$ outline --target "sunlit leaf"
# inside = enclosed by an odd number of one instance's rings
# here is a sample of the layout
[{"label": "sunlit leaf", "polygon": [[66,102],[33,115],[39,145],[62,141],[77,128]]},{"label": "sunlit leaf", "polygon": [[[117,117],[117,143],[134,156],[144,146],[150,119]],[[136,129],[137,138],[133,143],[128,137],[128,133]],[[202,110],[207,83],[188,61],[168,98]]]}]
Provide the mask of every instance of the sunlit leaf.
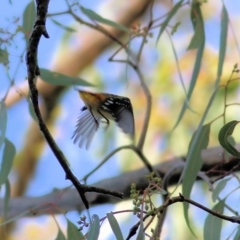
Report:
[{"label": "sunlit leaf", "polygon": [[83,234],[78,230],[77,226],[72,223],[68,218],[67,221],[67,239],[70,240],[78,240],[82,238],[83,236]]},{"label": "sunlit leaf", "polygon": [[26,39],[28,39],[29,36],[32,31],[33,25],[35,21],[36,15],[36,8],[34,2],[35,1],[31,1],[26,7],[23,14],[23,24],[22,29]]},{"label": "sunlit leaf", "polygon": [[[202,166],[202,159],[201,154],[202,150],[207,148],[209,140],[210,128],[211,124],[206,124],[197,130],[194,134],[189,145],[189,147],[186,162],[186,166],[185,166],[183,174],[182,191],[184,197],[189,198],[194,183],[196,179],[197,175],[200,170]],[[194,234],[191,228],[188,216],[188,209],[189,205],[188,203],[184,203],[184,213],[185,219],[191,232]]]},{"label": "sunlit leaf", "polygon": [[86,81],[77,77],[72,77],[59,73],[55,72],[45,69],[40,69],[41,77],[42,80],[54,85],[65,86],[71,86],[75,85],[84,86],[93,86],[93,84],[89,83]]},{"label": "sunlit leaf", "polygon": [[236,126],[239,122],[239,121],[234,120],[224,125],[221,129],[219,133],[218,138],[220,145],[231,154],[232,154],[233,156],[240,157],[240,153],[231,143],[228,139],[229,136],[231,136]]},{"label": "sunlit leaf", "polygon": [[156,43],[158,42],[161,36],[165,29],[168,25],[173,16],[175,15],[178,10],[182,5],[183,0],[182,2],[182,0],[180,1],[176,4],[174,6],[168,14],[166,19],[165,20],[161,25],[161,27],[157,37]]},{"label": "sunlit leaf", "polygon": [[9,55],[7,51],[2,49],[0,49],[0,63],[4,64],[5,65],[9,63]]},{"label": "sunlit leaf", "polygon": [[12,165],[16,152],[15,147],[12,142],[10,142],[6,137],[5,139],[5,145],[3,151],[3,157],[0,170],[0,185],[4,184],[7,181]]},{"label": "sunlit leaf", "polygon": [[90,225],[89,230],[87,234],[87,240],[97,240],[99,235],[100,229],[100,221],[98,215],[94,214],[92,218],[92,223]]},{"label": "sunlit leaf", "polygon": [[90,9],[84,8],[82,5],[81,8],[82,12],[86,15],[91,19],[95,21],[103,23],[111,26],[125,32],[129,32],[129,29],[123,25],[120,24],[112,21],[108,19],[106,19],[102,17],[98,14]]},{"label": "sunlit leaf", "polygon": [[112,214],[114,213],[107,213],[107,217],[112,230],[114,234],[116,239],[118,240],[122,240],[124,239],[120,228],[118,223],[114,215]]},{"label": "sunlit leaf", "polygon": [[0,150],[5,140],[6,131],[7,127],[7,113],[6,106],[4,102],[5,101],[0,101]]},{"label": "sunlit leaf", "polygon": [[218,182],[217,185],[214,190],[212,194],[212,200],[215,202],[219,196],[220,192],[224,189],[227,183],[231,178],[226,178],[228,179],[224,179]]},{"label": "sunlit leaf", "polygon": [[[204,228],[204,239],[209,240],[214,240],[221,239],[222,220],[222,219],[212,215],[213,214],[209,214],[206,219],[205,221]],[[219,213],[220,214],[222,214],[224,209],[225,204],[225,200],[223,200],[219,202],[213,207],[213,211],[215,211]]]},{"label": "sunlit leaf", "polygon": [[62,29],[71,33],[76,32],[76,30],[70,27],[66,26],[63,24],[52,18],[50,19],[58,26],[62,28]]},{"label": "sunlit leaf", "polygon": [[202,16],[201,9],[198,3],[192,5],[192,10],[190,11],[194,12],[194,14],[195,18],[191,18],[193,26],[195,26],[195,24],[194,20],[196,18],[198,22],[202,22],[202,39],[201,43],[198,48],[196,58],[192,75],[190,82],[189,90],[188,90],[186,99],[184,103],[180,113],[176,122],[174,125],[173,130],[177,127],[181,120],[184,115],[185,112],[188,107],[188,103],[191,97],[197,81],[200,70],[203,54],[204,50],[205,40],[205,36],[204,25]]}]

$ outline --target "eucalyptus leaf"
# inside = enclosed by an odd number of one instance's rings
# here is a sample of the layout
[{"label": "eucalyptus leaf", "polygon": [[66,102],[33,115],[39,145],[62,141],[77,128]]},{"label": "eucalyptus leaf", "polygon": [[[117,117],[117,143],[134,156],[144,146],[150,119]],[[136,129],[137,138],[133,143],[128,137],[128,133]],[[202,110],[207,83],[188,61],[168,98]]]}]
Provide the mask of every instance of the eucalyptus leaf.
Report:
[{"label": "eucalyptus leaf", "polygon": [[56,236],[55,240],[67,240],[60,228],[59,227],[57,237]]},{"label": "eucalyptus leaf", "polygon": [[234,130],[236,126],[239,122],[239,121],[234,120],[224,125],[221,129],[219,133],[218,138],[220,145],[227,151],[234,156],[239,157],[240,157],[240,153],[231,143],[228,139],[233,133]]},{"label": "eucalyptus leaf", "polygon": [[100,231],[100,221],[98,215],[94,214],[92,218],[92,223],[90,225],[89,230],[87,234],[87,240],[98,240],[98,238]]},{"label": "eucalyptus leaf", "polygon": [[182,5],[183,0],[180,1],[176,4],[174,6],[170,11],[167,16],[167,17],[163,23],[162,22],[161,27],[157,37],[156,43],[158,43],[159,40],[162,34],[168,25],[173,16],[175,15],[178,10]]},{"label": "eucalyptus leaf", "polygon": [[218,182],[212,194],[212,200],[215,202],[219,196],[220,192],[224,189],[226,185],[231,178],[227,178],[225,179],[224,179]]},{"label": "eucalyptus leaf", "polygon": [[115,236],[116,240],[122,240],[124,239],[120,228],[118,223],[115,217],[112,212],[111,213],[107,213],[107,217],[112,230]]},{"label": "eucalyptus leaf", "polygon": [[0,63],[4,64],[5,65],[9,63],[9,55],[8,51],[4,50],[0,48]]},{"label": "eucalyptus leaf", "polygon": [[83,238],[83,234],[78,230],[77,226],[72,223],[68,218],[67,220],[67,239],[70,240],[78,240]]},{"label": "eucalyptus leaf", "polygon": [[36,13],[36,9],[34,1],[30,1],[30,2],[26,7],[23,14],[23,23],[22,30],[25,36],[26,40],[27,41],[29,37],[31,32],[32,32],[34,21],[35,23]]},{"label": "eucalyptus leaf", "polygon": [[5,140],[6,131],[7,127],[7,113],[6,106],[4,102],[5,101],[0,101],[0,150]]},{"label": "eucalyptus leaf", "polygon": [[128,28],[123,25],[120,24],[110,20],[102,17],[98,14],[90,9],[86,8],[85,8],[82,6],[81,5],[81,9],[83,13],[91,19],[95,21],[103,23],[118,29],[125,32],[130,32]]},{"label": "eucalyptus leaf", "polygon": [[65,86],[71,86],[75,85],[82,86],[93,86],[93,84],[89,83],[86,81],[77,77],[72,77],[59,73],[55,72],[45,69],[41,68],[40,71],[41,75],[41,79],[44,81],[54,85]]},{"label": "eucalyptus leaf", "polygon": [[[220,240],[221,238],[222,221],[223,221],[222,219],[212,215],[213,214],[209,214],[206,219],[205,221],[204,228],[204,239],[209,240]],[[220,214],[222,214],[224,209],[225,204],[225,200],[222,200],[216,204],[213,208],[213,211],[215,211],[219,213]]]},{"label": "eucalyptus leaf", "polygon": [[9,174],[12,167],[13,162],[16,152],[15,146],[14,146],[12,142],[10,142],[6,137],[5,139],[5,144],[3,152],[3,157],[0,170],[0,185],[6,183]]}]

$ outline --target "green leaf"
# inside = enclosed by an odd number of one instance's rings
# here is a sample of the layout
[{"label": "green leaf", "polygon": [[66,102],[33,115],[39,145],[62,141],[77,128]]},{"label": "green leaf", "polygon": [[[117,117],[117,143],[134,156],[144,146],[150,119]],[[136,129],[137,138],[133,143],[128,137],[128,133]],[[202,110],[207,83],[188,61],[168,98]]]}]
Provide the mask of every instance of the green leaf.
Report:
[{"label": "green leaf", "polygon": [[71,221],[67,219],[67,239],[70,240],[78,240],[84,237],[83,236],[83,235],[78,229]]},{"label": "green leaf", "polygon": [[5,101],[0,101],[0,150],[5,140],[6,131],[7,127],[7,113],[6,106],[4,102]]},{"label": "green leaf", "polygon": [[15,221],[18,220],[19,220],[25,216],[27,216],[29,214],[30,210],[26,210],[28,211],[23,212],[20,214],[16,216],[5,221],[0,223],[0,227],[5,226],[5,225]]},{"label": "green leaf", "polygon": [[200,4],[198,3],[193,3],[191,10],[191,19],[194,29],[194,34],[187,49],[188,50],[199,48],[205,41],[204,24],[200,8]]},{"label": "green leaf", "polygon": [[237,231],[235,235],[233,240],[239,240],[240,238],[240,225],[237,226]]},{"label": "green leaf", "polygon": [[23,14],[23,23],[22,30],[25,36],[26,40],[28,39],[32,31],[33,26],[35,21],[36,15],[36,8],[34,2],[35,1],[30,1],[30,2],[26,7]]},{"label": "green leaf", "polygon": [[0,49],[0,63],[5,64],[3,65],[7,65],[9,62],[9,58],[8,60],[9,56],[9,55],[7,51],[2,49]]},{"label": "green leaf", "polygon": [[55,24],[66,31],[67,31],[71,33],[77,32],[76,31],[76,30],[70,27],[66,26],[52,18],[50,18]]},{"label": "green leaf", "polygon": [[238,152],[236,148],[229,142],[228,137],[231,136],[236,126],[239,122],[239,121],[234,120],[224,125],[221,129],[219,133],[218,138],[220,145],[227,151],[234,156],[239,157],[240,157],[240,152]]},{"label": "green leaf", "polygon": [[99,15],[95,12],[90,9],[85,8],[82,6],[81,5],[81,9],[83,13],[91,19],[95,21],[103,23],[111,26],[125,32],[129,32],[129,29],[123,25],[120,24],[104,18]]},{"label": "green leaf", "polygon": [[28,97],[28,107],[30,115],[34,121],[38,123],[38,120],[35,112],[33,106],[31,99]]},{"label": "green leaf", "polygon": [[[214,216],[211,214],[209,214],[206,219],[205,221],[204,228],[204,239],[209,240],[220,240],[221,238],[222,223],[222,219]],[[215,211],[221,214],[223,213],[224,208],[225,204],[225,200],[221,200],[213,207],[213,211]]]},{"label": "green leaf", "polygon": [[138,234],[136,240],[144,240],[145,239],[145,235],[144,231],[143,222],[141,218]]},{"label": "green leaf", "polygon": [[225,57],[226,49],[227,38],[228,26],[228,14],[224,5],[223,6],[223,7],[221,15],[221,28],[220,41],[219,54],[219,58],[217,74],[217,78],[215,82],[215,86],[216,88],[220,85],[219,84],[221,78],[224,61]]},{"label": "green leaf", "polygon": [[[200,70],[202,58],[203,56],[205,42],[205,38],[204,25],[201,10],[199,4],[193,4],[192,9],[192,13],[193,11],[195,15],[194,16],[199,20],[196,20],[202,22],[203,32],[203,40],[198,48],[196,58],[192,75],[190,82],[190,84],[189,89],[187,94],[187,98],[184,103],[178,118],[173,128],[173,130],[177,127],[181,120],[184,115],[185,112],[188,107],[189,104],[188,104],[191,97],[197,81]],[[193,17],[192,20],[193,26],[195,23]]]},{"label": "green leaf", "polygon": [[[190,194],[194,183],[196,179],[197,175],[200,170],[202,166],[202,159],[201,154],[202,150],[207,148],[209,140],[210,128],[211,124],[207,124],[203,126],[202,127],[200,123],[200,126],[196,132],[194,134],[189,145],[189,148],[186,161],[186,165],[183,172],[182,192],[184,197],[189,198],[190,198]],[[187,203],[183,203],[184,209],[184,214],[186,222],[189,228],[194,235],[194,233],[190,227],[190,223],[188,217],[188,212],[189,204]]]},{"label": "green leaf", "polygon": [[166,19],[165,20],[161,25],[161,28],[158,34],[156,42],[157,44],[162,34],[170,21],[175,14],[182,5],[183,0],[182,0],[180,1],[176,4],[174,6],[168,14]]},{"label": "green leaf", "polygon": [[66,239],[63,233],[59,227],[57,237],[56,236],[55,240],[66,240]]},{"label": "green leaf", "polygon": [[217,185],[214,190],[212,194],[212,200],[215,202],[219,196],[220,192],[224,189],[227,183],[231,178],[226,178],[228,179],[224,179],[218,182]]},{"label": "green leaf", "polygon": [[111,213],[107,213],[107,217],[110,225],[115,236],[117,240],[122,240],[124,239],[120,228],[118,223],[115,217],[112,212]]},{"label": "green leaf", "polygon": [[4,203],[4,219],[7,219],[7,213],[9,204],[10,196],[11,188],[9,180],[7,179],[5,183],[5,188]]},{"label": "green leaf", "polygon": [[72,77],[59,73],[50,71],[46,69],[42,69],[41,67],[40,71],[42,80],[54,85],[67,86],[77,85],[82,86],[93,86],[93,84],[89,83],[86,81],[77,77]]},{"label": "green leaf", "polygon": [[92,222],[89,228],[89,232],[87,234],[87,240],[97,240],[99,235],[100,229],[100,221],[98,215],[94,214],[92,218],[93,221]]},{"label": "green leaf", "polygon": [[15,148],[12,142],[10,142],[6,137],[5,139],[5,146],[3,152],[3,159],[1,164],[0,175],[0,185],[6,183],[7,179],[11,169],[12,165],[16,152]]}]

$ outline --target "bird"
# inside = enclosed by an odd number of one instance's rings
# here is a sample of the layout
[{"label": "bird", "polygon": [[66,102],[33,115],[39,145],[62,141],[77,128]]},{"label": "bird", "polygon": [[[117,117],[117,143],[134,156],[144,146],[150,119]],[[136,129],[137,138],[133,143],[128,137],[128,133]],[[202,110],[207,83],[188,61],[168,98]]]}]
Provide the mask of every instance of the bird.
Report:
[{"label": "bird", "polygon": [[112,94],[104,93],[96,93],[84,91],[78,89],[79,96],[83,101],[85,105],[81,109],[81,111],[77,121],[76,127],[72,137],[74,144],[78,142],[78,146],[81,148],[85,146],[88,150],[92,140],[99,127],[101,122],[105,122],[107,126],[106,125],[106,129],[109,125],[111,120],[117,123],[124,133],[129,135],[134,140],[135,130],[134,117],[133,110],[131,102],[129,98]]}]

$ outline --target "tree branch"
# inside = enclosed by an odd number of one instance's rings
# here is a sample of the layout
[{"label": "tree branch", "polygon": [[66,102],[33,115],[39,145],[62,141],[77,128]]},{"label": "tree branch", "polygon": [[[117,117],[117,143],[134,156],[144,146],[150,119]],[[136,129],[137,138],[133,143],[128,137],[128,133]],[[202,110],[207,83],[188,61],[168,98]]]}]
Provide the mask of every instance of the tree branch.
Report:
[{"label": "tree branch", "polygon": [[[66,212],[75,210],[80,211],[84,210],[84,204],[79,200],[77,191],[74,189],[67,188],[69,189],[56,190],[43,196],[33,198],[27,197],[12,198],[9,202],[8,218],[14,217],[25,212],[26,216],[49,214],[49,209],[51,209],[51,213],[59,213],[59,208]],[[140,169],[122,174],[118,176],[100,181],[92,185],[97,188],[106,188],[110,190],[115,190],[124,194],[124,199],[129,199],[131,183],[136,183],[137,189],[144,189],[148,186],[148,182],[145,178],[145,175],[150,173],[146,167]],[[219,147],[204,150],[202,153],[203,162],[202,171],[208,172],[208,177],[218,177],[223,175],[223,171],[230,173],[233,168],[235,172],[240,170],[239,159],[232,156],[230,157],[228,162],[223,162],[222,155],[223,157],[223,149]],[[161,178],[165,178],[163,177],[176,166],[181,166],[184,162],[184,158],[174,158],[174,159],[155,165],[154,170],[158,172]],[[114,198],[98,193],[87,193],[87,197],[89,202],[92,206],[107,203],[116,203],[120,201],[120,199]],[[175,170],[168,182],[168,186],[177,183],[182,171],[182,167]],[[4,204],[4,200],[0,198],[0,215],[3,215]],[[240,144],[236,146],[240,150]],[[212,171],[213,167],[215,171]],[[53,207],[57,205],[57,208]]]}]

